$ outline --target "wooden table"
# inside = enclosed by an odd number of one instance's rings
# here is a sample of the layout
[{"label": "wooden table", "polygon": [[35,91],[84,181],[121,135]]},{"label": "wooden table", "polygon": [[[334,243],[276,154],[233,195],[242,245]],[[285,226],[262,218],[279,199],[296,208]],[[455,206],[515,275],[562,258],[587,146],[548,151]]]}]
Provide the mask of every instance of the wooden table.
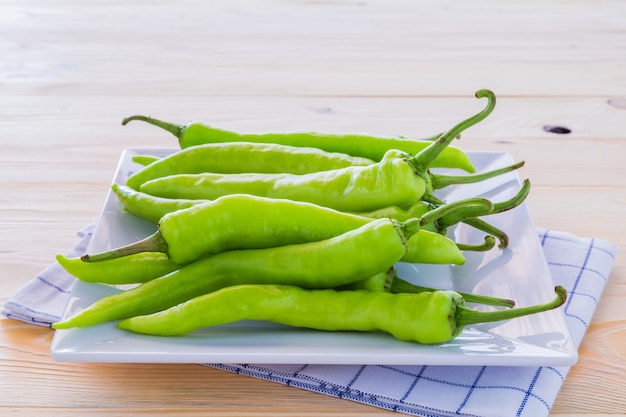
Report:
[{"label": "wooden table", "polygon": [[[137,112],[180,122],[198,118],[237,131],[315,130],[333,132],[364,132],[424,137],[445,129],[478,109],[473,91],[488,87],[498,94],[498,105],[492,117],[467,132],[458,146],[466,150],[502,150],[525,162],[524,173],[534,184],[528,203],[537,226],[612,240],[624,251],[626,244],[626,41],[626,3],[618,1],[499,2],[495,1],[242,1],[67,1],[8,0],[0,3],[0,82],[1,198],[0,303],[6,300],[54,258],[77,243],[75,232],[96,218],[123,148],[175,146],[170,135],[138,124],[121,127],[121,119]],[[0,322],[0,414],[15,413],[52,416],[141,414],[263,416],[313,415],[334,416],[392,415],[375,408],[196,365],[56,364],[48,354],[53,331],[2,318]],[[626,262],[621,253],[580,350],[580,359],[568,376],[552,410],[555,416],[607,416],[626,411]],[[560,126],[572,131],[566,135],[547,132],[545,126]]]}]

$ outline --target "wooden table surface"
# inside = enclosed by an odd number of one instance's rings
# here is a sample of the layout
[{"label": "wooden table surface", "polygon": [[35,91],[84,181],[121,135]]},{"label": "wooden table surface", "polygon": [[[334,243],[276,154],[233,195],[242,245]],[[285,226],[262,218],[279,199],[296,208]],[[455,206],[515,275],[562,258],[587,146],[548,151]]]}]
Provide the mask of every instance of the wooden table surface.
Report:
[{"label": "wooden table surface", "polygon": [[[0,2],[0,181],[3,190],[0,199],[0,303],[5,301],[59,254],[76,244],[76,231],[96,219],[122,149],[129,147],[163,147],[176,145],[169,135],[136,123],[122,128],[121,119],[137,112],[183,123],[195,118],[237,131],[314,130],[332,132],[363,132],[424,137],[446,129],[478,108],[473,92],[488,87],[497,93],[499,103],[490,118],[466,132],[458,146],[468,151],[504,151],[525,162],[524,173],[534,184],[528,203],[537,226],[614,241],[621,251],[581,348],[579,362],[572,368],[553,407],[553,416],[607,416],[626,412],[626,221],[626,3],[621,1],[408,1],[395,0],[131,1],[7,0]],[[53,331],[2,318],[0,322],[0,413],[47,416],[145,414],[261,416],[384,416],[393,412],[196,365],[58,364],[48,354]],[[559,126],[572,130],[568,135],[546,132],[544,126]]]}]

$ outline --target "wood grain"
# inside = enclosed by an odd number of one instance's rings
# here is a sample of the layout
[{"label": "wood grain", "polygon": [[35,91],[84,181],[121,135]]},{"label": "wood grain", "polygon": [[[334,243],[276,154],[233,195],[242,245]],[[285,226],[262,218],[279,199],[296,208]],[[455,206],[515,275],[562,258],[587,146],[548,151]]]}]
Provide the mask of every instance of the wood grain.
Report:
[{"label": "wood grain", "polygon": [[[302,0],[222,1],[176,0],[130,1],[11,0],[0,3],[0,203],[0,302],[4,302],[53,259],[76,243],[76,231],[96,219],[122,149],[130,147],[169,147],[177,144],[170,134],[137,122],[121,127],[122,118],[140,112],[180,123],[200,119],[224,128],[242,131],[306,130],[398,134],[419,139],[440,132],[483,107],[472,95],[479,87],[495,90],[499,102],[492,116],[465,133],[457,145],[468,151],[502,150],[527,163],[519,173],[533,182],[528,204],[537,226],[608,239],[621,248],[600,304],[580,349],[580,361],[569,373],[550,415],[565,417],[625,415],[626,381],[626,277],[624,208],[626,204],[626,2],[616,1],[447,1],[369,0],[310,1]],[[63,416],[165,415],[276,416],[380,416],[394,413],[347,401],[197,365],[70,364],[53,362],[49,354],[51,330],[0,318],[0,414]],[[561,135],[545,131],[544,126],[562,126],[572,131]]]}]

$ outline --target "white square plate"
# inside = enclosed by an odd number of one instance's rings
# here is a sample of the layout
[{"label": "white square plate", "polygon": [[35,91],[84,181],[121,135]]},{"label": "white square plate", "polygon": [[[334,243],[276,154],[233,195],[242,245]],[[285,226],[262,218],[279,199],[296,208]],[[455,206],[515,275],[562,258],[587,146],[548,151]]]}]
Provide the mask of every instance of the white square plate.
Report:
[{"label": "white square plate", "polygon": [[[546,312],[507,321],[469,326],[453,341],[439,345],[424,345],[399,341],[386,334],[347,332],[326,332],[288,327],[269,323],[248,321],[208,328],[179,337],[161,337],[141,335],[119,330],[113,321],[88,328],[55,331],[51,349],[52,356],[59,361],[163,363],[352,364],[488,365],[514,366],[571,365],[577,361],[577,353],[568,331],[561,308]],[[421,285],[514,299],[521,306],[542,303],[554,298],[553,285],[534,225],[525,203],[513,210],[485,218],[492,224],[504,230],[511,237],[509,246],[506,250],[493,249],[485,253],[466,252],[467,261],[464,266],[426,265],[400,263],[396,267],[400,277]],[[88,250],[93,253],[127,244],[147,236],[155,231],[155,226],[124,211],[114,194],[109,191]],[[512,172],[476,184],[446,187],[438,195],[449,201],[478,196],[486,197],[495,202],[509,199],[520,187],[518,172]],[[120,290],[109,286],[76,281],[63,318],[70,317],[104,296]],[[131,161],[134,154],[164,156],[176,149],[162,149],[128,149],[123,152],[113,181],[123,184],[131,173],[141,167]],[[495,152],[468,152],[478,172],[504,167],[514,162],[508,154]],[[450,232],[457,241],[480,243],[485,234],[461,223]]]}]

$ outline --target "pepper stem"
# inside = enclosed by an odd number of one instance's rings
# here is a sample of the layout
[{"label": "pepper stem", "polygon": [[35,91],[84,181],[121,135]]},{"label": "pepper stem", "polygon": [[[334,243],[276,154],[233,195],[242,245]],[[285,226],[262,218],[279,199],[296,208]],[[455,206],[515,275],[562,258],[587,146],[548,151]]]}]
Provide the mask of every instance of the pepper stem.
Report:
[{"label": "pepper stem", "polygon": [[87,262],[96,262],[108,260],[143,252],[160,252],[167,253],[168,247],[167,243],[159,231],[158,231],[142,240],[120,247],[107,251],[91,255],[87,254],[81,256],[81,260]]},{"label": "pepper stem", "polygon": [[481,219],[477,218],[472,218],[461,221],[468,225],[484,232],[497,238],[499,242],[498,246],[500,249],[504,249],[508,247],[509,243],[509,236],[502,230],[492,225]]},{"label": "pepper stem", "polygon": [[[425,138],[419,139],[422,141],[429,141],[433,142],[440,138],[445,132],[441,132],[434,135]],[[460,139],[461,135],[459,135],[454,139]]]},{"label": "pepper stem", "polygon": [[403,222],[397,222],[400,230],[400,234],[407,240],[421,229],[421,220],[418,218],[411,218]]},{"label": "pepper stem", "polygon": [[161,128],[171,133],[179,139],[180,139],[184,130],[184,126],[179,125],[159,120],[148,116],[138,115],[133,115],[122,120],[122,125],[126,125],[128,122],[136,120],[143,121]]},{"label": "pepper stem", "polygon": [[520,307],[506,310],[488,311],[481,311],[457,305],[456,320],[457,327],[461,327],[473,324],[499,321],[511,319],[542,312],[557,308],[563,305],[567,298],[567,290],[561,286],[555,286],[556,297],[547,303],[524,307]]},{"label": "pepper stem", "polygon": [[512,171],[516,169],[520,168],[524,165],[524,161],[522,161],[512,165],[498,169],[478,174],[466,175],[447,175],[431,173],[432,189],[440,189],[451,185],[475,183],[489,179]]},{"label": "pepper stem", "polygon": [[495,247],[496,240],[494,236],[488,235],[484,237],[484,242],[480,244],[475,244],[461,243],[457,242],[457,246],[459,250],[463,251],[484,252],[488,251]]},{"label": "pepper stem", "polygon": [[[336,288],[339,290],[365,290],[375,292],[406,293],[416,293],[437,291],[434,288],[416,285],[399,278],[395,270],[392,266],[389,270],[377,274],[368,278],[345,285]],[[493,297],[470,293],[459,292],[463,297],[465,301],[487,305],[507,307],[515,307],[515,301],[508,299]]]},{"label": "pepper stem", "polygon": [[[530,181],[526,178],[522,183],[520,188],[516,194],[511,198],[507,200],[495,203],[493,203],[493,207],[489,210],[479,205],[474,205],[463,211],[457,211],[449,213],[441,217],[437,222],[437,226],[440,231],[444,232],[451,226],[468,219],[472,218],[501,213],[512,209],[520,205],[526,198],[530,191]],[[444,204],[444,202],[440,200],[432,204]]]},{"label": "pepper stem", "polygon": [[[463,297],[466,302],[478,303],[481,304],[494,306],[513,307],[515,306],[515,301],[508,299],[501,298],[471,293],[457,292]],[[429,287],[419,286],[408,282],[395,275],[391,276],[391,283],[388,289],[390,293],[417,293],[429,291],[435,291],[435,289]]]},{"label": "pepper stem", "polygon": [[449,216],[454,214],[462,216],[462,213],[469,210],[471,213],[476,206],[481,213],[490,213],[493,208],[493,203],[487,199],[475,197],[477,198],[470,198],[456,201],[449,203],[445,203],[425,213],[420,219],[420,225],[425,225],[437,221],[445,216]]},{"label": "pepper stem", "polygon": [[481,89],[474,94],[478,98],[488,98],[487,106],[480,112],[454,126],[442,135],[435,141],[414,156],[407,160],[417,174],[423,174],[429,166],[443,151],[447,146],[466,129],[480,122],[490,115],[495,107],[496,99],[495,94],[491,91],[487,89]]},{"label": "pepper stem", "polygon": [[531,186],[530,179],[525,179],[522,183],[520,189],[511,199],[500,202],[494,203],[494,208],[491,214],[495,214],[504,212],[512,209],[519,206],[523,202],[529,194]]}]

